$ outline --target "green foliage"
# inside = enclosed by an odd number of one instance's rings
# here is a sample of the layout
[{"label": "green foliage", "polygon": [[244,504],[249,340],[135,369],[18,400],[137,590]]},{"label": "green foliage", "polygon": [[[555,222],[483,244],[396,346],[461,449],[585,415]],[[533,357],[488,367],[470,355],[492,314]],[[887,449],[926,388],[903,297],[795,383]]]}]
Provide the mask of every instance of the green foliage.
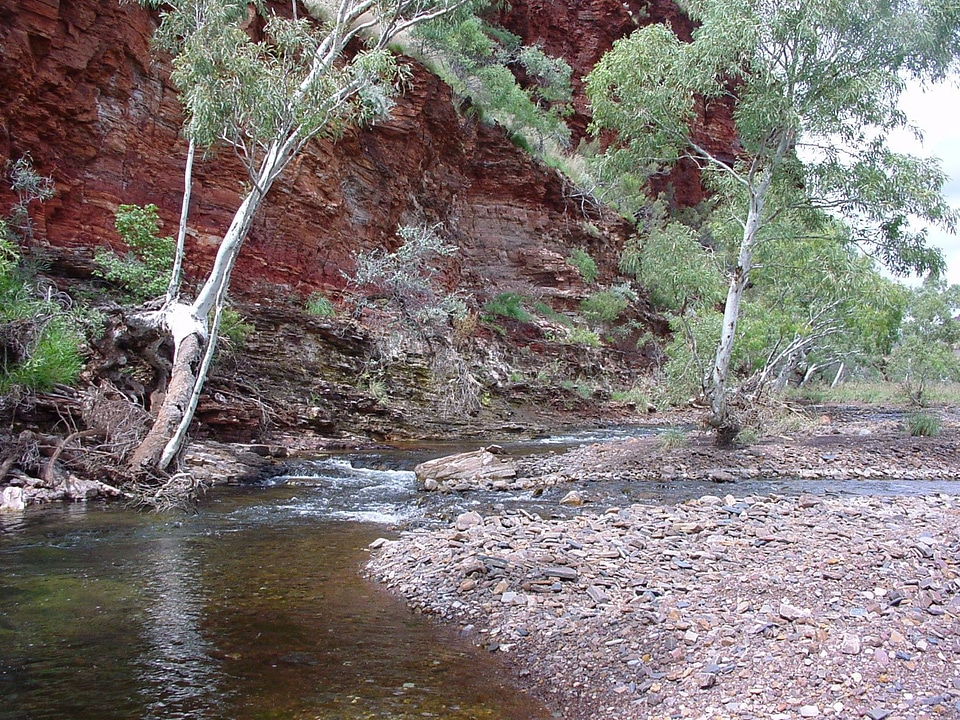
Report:
[{"label": "green foliage", "polygon": [[685,406],[691,399],[703,396],[703,384],[706,373],[707,356],[716,345],[719,337],[722,320],[720,313],[712,311],[699,315],[687,317],[671,316],[671,338],[664,348],[663,380],[664,398],[670,405]]},{"label": "green foliage", "polygon": [[594,331],[586,328],[578,327],[568,327],[563,330],[561,334],[549,333],[548,338],[554,342],[567,345],[575,345],[598,348],[602,346],[601,337]]},{"label": "green foliage", "polygon": [[566,263],[576,268],[584,282],[588,284],[594,283],[597,279],[599,275],[599,271],[595,261],[586,251],[581,248],[574,248],[566,259]]},{"label": "green foliage", "polygon": [[532,305],[532,310],[542,317],[550,321],[569,327],[573,325],[573,320],[565,314],[558,312],[545,302],[541,301],[535,301]]},{"label": "green foliage", "polygon": [[702,243],[696,230],[677,221],[669,221],[661,216],[652,220],[645,238],[635,236],[628,241],[621,256],[620,267],[623,272],[634,275],[640,285],[649,291],[651,302],[660,309],[683,314],[690,308],[715,306],[723,300],[724,283],[720,265],[714,251]]},{"label": "green foliage", "polygon": [[601,290],[592,294],[581,302],[581,310],[589,325],[595,327],[612,324],[629,307],[630,303],[637,300],[636,296],[628,286],[620,285],[612,288]]},{"label": "green foliage", "polygon": [[226,339],[233,347],[238,348],[243,346],[250,335],[255,331],[255,327],[251,324],[246,322],[241,314],[237,311],[231,308],[226,308],[222,311],[219,332],[220,336]]},{"label": "green foliage", "polygon": [[150,204],[143,207],[132,205],[120,205],[117,211],[115,223],[120,238],[130,250],[123,258],[116,255],[113,251],[102,248],[96,249],[95,258],[100,276],[120,287],[126,296],[134,302],[139,302],[162,295],[166,292],[175,253],[175,243],[171,237],[158,237],[160,222],[156,205]]},{"label": "green foliage", "polygon": [[309,314],[322,318],[333,318],[336,314],[336,310],[332,302],[320,292],[314,292],[308,297],[305,308]]},{"label": "green foliage", "polygon": [[[451,14],[442,20],[419,27],[416,35],[432,59],[440,63],[441,75],[459,95],[469,99],[482,116],[492,118],[505,127],[514,142],[542,153],[547,141],[566,146],[569,142],[569,130],[563,121],[569,110],[571,69],[562,59],[550,57],[536,46],[522,46],[518,37],[501,28],[495,28],[475,15],[468,7],[464,12]],[[522,87],[511,67],[525,79]]]},{"label": "green foliage", "polygon": [[[19,363],[13,364],[4,363],[2,375],[0,379],[0,395],[5,394],[15,385],[29,390],[44,391],[51,390],[58,385],[70,385],[75,381],[83,367],[83,362],[80,350],[82,339],[67,315],[56,314],[48,318],[29,351],[29,355]],[[41,306],[37,305],[36,310],[41,312]]]},{"label": "green foliage", "polygon": [[15,161],[7,161],[6,168],[10,188],[17,196],[17,200],[12,207],[8,217],[0,220],[0,237],[22,242],[31,239],[33,235],[33,227],[28,211],[30,203],[34,201],[42,202],[54,197],[55,189],[52,178],[40,176],[34,169],[30,155],[26,154]]},{"label": "green foliage", "polygon": [[[875,379],[857,379],[842,382],[833,387],[818,383],[809,383],[790,391],[790,396],[806,401],[820,404],[831,403],[837,404],[860,403],[875,405],[894,405],[904,400],[903,388],[899,384]],[[960,406],[960,384],[952,382],[934,384],[926,389],[927,403],[931,406]]]},{"label": "green foliage", "polygon": [[[727,399],[731,368],[736,368],[737,322],[756,267],[777,267],[789,241],[837,235],[823,217],[843,218],[847,224],[843,245],[869,251],[895,273],[941,271],[944,259],[909,219],[953,229],[958,216],[941,195],[945,177],[937,162],[893,153],[885,144],[889,132],[907,123],[897,103],[906,75],[922,81],[942,77],[956,61],[960,47],[960,5],[943,0],[926,3],[898,0],[883,3],[789,0],[775,4],[730,0],[692,0],[681,4],[695,25],[690,42],[681,41],[666,24],[651,24],[618,41],[585,79],[596,133],[611,131],[615,139],[600,159],[600,178],[624,196],[683,159],[697,163],[731,223],[721,220],[706,239],[667,224],[669,242],[684,247],[663,257],[692,257],[703,269],[711,248],[726,289],[727,330],[716,338],[714,361],[698,364],[707,372],[704,388],[711,405],[711,423],[720,430],[728,426]],[[798,326],[769,334],[748,350],[753,354],[760,346],[774,347],[756,378],[760,386],[770,381],[781,359],[781,371],[809,350],[803,346],[824,333],[829,323],[812,332]],[[703,110],[732,105],[738,151],[733,158],[719,156],[703,145],[692,128]],[[696,272],[648,273],[663,304],[687,313],[686,284],[701,288]],[[623,260],[633,273],[644,269],[643,247],[634,247]],[[813,325],[839,301],[819,307],[807,324]],[[623,209],[634,214],[639,203],[635,201]],[[706,289],[717,286],[708,274]],[[650,253],[651,267],[661,255]]]},{"label": "green foliage", "polygon": [[925,413],[912,413],[906,417],[906,426],[909,433],[912,437],[934,437],[939,435],[941,426],[939,418],[933,415]]},{"label": "green foliage", "polygon": [[81,344],[83,339],[76,318],[57,301],[61,298],[52,293],[40,293],[32,286],[32,278],[22,269],[18,247],[10,239],[0,237],[0,396],[8,395],[14,388],[42,391],[50,390],[57,385],[73,383],[82,368]]},{"label": "green foliage", "polygon": [[273,140],[293,133],[306,138],[319,134],[335,138],[350,124],[375,120],[385,116],[404,77],[391,52],[385,46],[361,50],[348,63],[318,62],[324,55],[321,46],[324,38],[316,33],[312,20],[292,20],[278,16],[259,3],[254,6],[264,18],[262,39],[254,42],[246,31],[249,20],[249,4],[232,0],[178,0],[164,11],[154,40],[160,48],[175,54],[171,78],[180,91],[187,118],[186,135],[202,146],[214,146],[225,140],[242,150],[249,167],[255,169],[257,153],[266,151]]},{"label": "green foliage", "polygon": [[[692,155],[707,171],[708,178],[725,197],[741,196],[738,217],[746,218],[744,187],[755,193],[763,181],[767,199],[760,221],[765,223],[786,206],[828,207],[847,218],[855,232],[852,240],[874,249],[880,259],[897,273],[942,268],[942,258],[903,219],[908,216],[951,227],[956,216],[940,193],[945,178],[937,163],[892,153],[885,145],[885,133],[906,123],[897,103],[905,72],[924,79],[941,75],[956,57],[960,9],[944,3],[929,5],[900,0],[885,4],[792,1],[769,7],[733,0],[705,0],[686,3],[691,18],[699,24],[690,43],[681,42],[666,25],[650,25],[617,42],[587,78],[587,92],[592,104],[595,130],[616,129],[619,139],[604,159],[611,173],[628,172],[639,178],[675,163],[681,156]],[[743,161],[730,165],[691,140],[690,127],[696,115],[697,98],[716,103],[733,92],[737,103],[734,118]],[[934,48],[929,38],[948,34],[950,41]],[[811,148],[799,159],[797,147]]]},{"label": "green foliage", "polygon": [[689,435],[687,431],[682,428],[676,427],[669,427],[660,433],[657,438],[658,444],[663,452],[688,446],[689,444]]},{"label": "green foliage", "polygon": [[35,279],[24,264],[18,242],[33,237],[27,210],[29,203],[48,199],[54,195],[52,179],[40,177],[34,170],[28,155],[8,165],[10,187],[19,197],[8,218],[0,218],[0,396],[6,396],[16,389],[31,391],[47,391],[60,384],[72,384],[82,369],[81,345],[83,340],[81,331],[84,321],[70,307],[69,298],[51,288],[42,293],[36,286]]},{"label": "green foliage", "polygon": [[955,350],[960,342],[960,323],[954,318],[960,306],[960,285],[948,286],[944,280],[932,276],[919,288],[912,291],[907,306],[907,315],[901,329],[902,337],[889,356],[889,369],[892,377],[900,381],[904,393],[910,402],[922,407],[928,404],[930,386],[934,384],[960,380],[960,361]]},{"label": "green foliage", "polygon": [[585,383],[569,379],[565,379],[560,382],[560,388],[577,395],[584,400],[590,400],[593,396],[593,389]]},{"label": "green foliage", "polygon": [[529,313],[524,307],[524,298],[521,294],[513,292],[507,292],[499,294],[485,303],[483,307],[484,312],[492,316],[498,316],[507,318],[522,322],[528,322],[532,319]]},{"label": "green foliage", "polygon": [[631,403],[642,409],[646,409],[650,404],[650,397],[648,393],[645,389],[638,387],[632,387],[625,390],[616,390],[611,393],[611,398],[614,402],[625,403]]}]

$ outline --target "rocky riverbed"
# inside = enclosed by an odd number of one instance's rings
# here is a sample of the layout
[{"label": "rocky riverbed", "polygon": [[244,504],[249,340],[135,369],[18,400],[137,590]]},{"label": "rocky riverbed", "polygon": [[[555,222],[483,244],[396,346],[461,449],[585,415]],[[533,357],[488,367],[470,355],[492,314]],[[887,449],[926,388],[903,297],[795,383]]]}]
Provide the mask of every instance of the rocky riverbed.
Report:
[{"label": "rocky riverbed", "polygon": [[[479,480],[503,490],[562,484],[590,499],[588,480],[616,479],[663,482],[683,478],[714,479],[717,492],[674,505],[638,504],[613,508],[597,502],[555,513],[517,509],[489,514],[463,513],[447,528],[406,530],[394,541],[377,541],[367,572],[417,608],[451,624],[511,664],[520,680],[566,719],[768,718],[778,720],[821,717],[914,720],[960,716],[960,498],[943,492],[920,497],[846,496],[842,484],[880,475],[905,479],[958,478],[957,430],[949,418],[939,438],[909,438],[895,417],[838,423],[826,418],[816,431],[734,451],[717,451],[697,435],[675,448],[650,437],[592,446],[548,458],[519,462],[518,477]],[[766,476],[835,478],[836,495],[738,494],[736,480]]]},{"label": "rocky riverbed", "polygon": [[564,718],[770,718],[776,720],[822,717],[912,720],[960,716],[960,499],[945,495],[903,498],[745,497],[708,495],[673,507],[638,505],[585,512],[568,519],[551,519],[524,512],[484,516],[466,512],[448,530],[411,530],[377,548],[368,571],[415,607],[460,627],[481,645],[508,658],[520,678]]}]

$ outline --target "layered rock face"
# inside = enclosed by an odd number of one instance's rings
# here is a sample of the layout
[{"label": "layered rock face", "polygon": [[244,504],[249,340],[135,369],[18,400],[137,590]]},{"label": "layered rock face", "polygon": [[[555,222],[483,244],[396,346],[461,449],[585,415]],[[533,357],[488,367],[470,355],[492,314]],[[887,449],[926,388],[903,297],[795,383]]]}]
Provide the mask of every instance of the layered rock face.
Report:
[{"label": "layered rock face", "polygon": [[[560,177],[512,146],[499,130],[458,114],[447,87],[420,67],[413,67],[412,89],[401,98],[390,120],[372,129],[353,131],[336,143],[314,142],[271,191],[268,205],[256,220],[234,276],[233,294],[250,299],[340,288],[356,251],[396,245],[395,232],[400,223],[442,223],[448,238],[460,247],[447,280],[470,290],[549,288],[562,295],[578,283],[576,272],[563,261],[570,247],[583,246],[599,257],[613,258],[625,228],[621,225],[599,239],[587,233]],[[166,233],[174,234],[181,196],[185,143],[177,136],[182,118],[165,62],[151,52],[149,41],[156,20],[138,5],[107,0],[3,0],[0,10],[0,161],[30,153],[38,172],[55,178],[57,197],[34,210],[37,236],[56,246],[89,248],[101,244],[119,245],[112,216],[120,203],[158,204]],[[238,203],[247,176],[228,150],[197,163],[188,242],[189,271],[195,278],[205,271]]]},{"label": "layered rock face", "polygon": [[[286,171],[254,225],[234,276],[233,293],[242,298],[297,296],[341,287],[356,251],[396,246],[395,230],[402,223],[442,223],[447,237],[460,249],[446,275],[448,283],[481,293],[535,288],[559,298],[577,293],[578,275],[563,261],[571,247],[585,247],[610,272],[628,226],[614,223],[599,237],[585,229],[584,219],[560,176],[517,150],[498,130],[458,113],[446,85],[416,65],[411,90],[401,98],[390,120],[372,129],[353,131],[336,143],[316,142]],[[55,179],[58,196],[33,212],[38,236],[57,247],[119,246],[112,218],[119,203],[158,204],[166,233],[174,234],[179,208],[186,146],[178,134],[182,117],[165,61],[149,48],[156,19],[137,4],[108,0],[0,0],[0,162],[29,153],[38,171]],[[615,40],[635,27],[635,18],[670,19],[681,33],[689,31],[671,0],[624,4],[616,0],[519,0],[501,19],[507,27],[572,63],[578,89],[579,79]],[[198,278],[206,271],[239,200],[247,177],[228,149],[197,162],[190,220],[188,272]],[[695,203],[701,199],[697,175],[679,173],[675,178],[680,203]],[[586,108],[578,93],[575,131],[583,133]]]}]

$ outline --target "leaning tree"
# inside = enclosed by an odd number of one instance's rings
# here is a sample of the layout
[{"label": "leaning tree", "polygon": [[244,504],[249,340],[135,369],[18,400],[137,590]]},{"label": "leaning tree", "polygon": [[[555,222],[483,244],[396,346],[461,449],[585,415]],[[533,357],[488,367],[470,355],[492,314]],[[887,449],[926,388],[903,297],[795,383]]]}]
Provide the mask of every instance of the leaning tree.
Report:
[{"label": "leaning tree", "polygon": [[[275,181],[311,140],[318,138],[336,139],[346,128],[387,116],[408,75],[388,46],[403,33],[466,5],[468,0],[315,0],[305,3],[309,17],[299,17],[295,0],[291,19],[272,12],[264,2],[243,0],[142,0],[160,9],[160,23],[155,35],[157,47],[173,55],[172,79],[179,91],[185,118],[183,131],[189,143],[178,256],[165,303],[160,310],[141,313],[134,322],[155,326],[172,336],[174,351],[170,380],[151,429],[130,458],[130,468],[136,472],[167,469],[182,448],[216,346],[218,327],[232,271],[253,221]],[[222,239],[210,272],[193,300],[182,298],[179,280],[194,150],[218,146],[230,146],[243,162],[250,182]],[[258,18],[263,22],[262,32],[257,32]]]}]

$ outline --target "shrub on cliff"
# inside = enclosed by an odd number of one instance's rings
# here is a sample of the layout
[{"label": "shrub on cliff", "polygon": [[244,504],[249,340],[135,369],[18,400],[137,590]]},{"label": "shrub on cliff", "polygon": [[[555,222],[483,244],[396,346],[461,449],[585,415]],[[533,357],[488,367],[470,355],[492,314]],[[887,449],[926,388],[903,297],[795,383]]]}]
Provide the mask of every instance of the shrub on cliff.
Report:
[{"label": "shrub on cliff", "polygon": [[37,288],[29,272],[22,266],[20,253],[17,245],[4,235],[8,232],[7,222],[0,218],[0,398],[7,398],[14,390],[33,391],[47,391],[60,384],[72,384],[82,368],[81,344],[82,336],[75,318],[68,313],[69,299],[53,291],[44,292]]},{"label": "shrub on cliff", "polygon": [[72,310],[73,304],[69,297],[48,285],[40,284],[31,269],[25,265],[19,243],[31,239],[33,231],[28,209],[32,201],[42,202],[53,196],[54,184],[51,178],[40,176],[33,167],[28,155],[7,165],[9,185],[18,197],[7,217],[0,217],[0,405],[18,391],[47,391],[60,384],[72,384],[82,368],[81,345],[83,341],[82,322]]},{"label": "shrub on cliff", "polygon": [[109,249],[98,248],[95,253],[95,260],[101,277],[119,287],[126,298],[134,302],[141,302],[165,294],[168,285],[170,269],[174,261],[175,246],[172,237],[158,237],[160,223],[157,205],[150,204],[142,207],[134,205],[120,205],[116,213],[115,225],[121,239],[130,251],[121,257]]}]

